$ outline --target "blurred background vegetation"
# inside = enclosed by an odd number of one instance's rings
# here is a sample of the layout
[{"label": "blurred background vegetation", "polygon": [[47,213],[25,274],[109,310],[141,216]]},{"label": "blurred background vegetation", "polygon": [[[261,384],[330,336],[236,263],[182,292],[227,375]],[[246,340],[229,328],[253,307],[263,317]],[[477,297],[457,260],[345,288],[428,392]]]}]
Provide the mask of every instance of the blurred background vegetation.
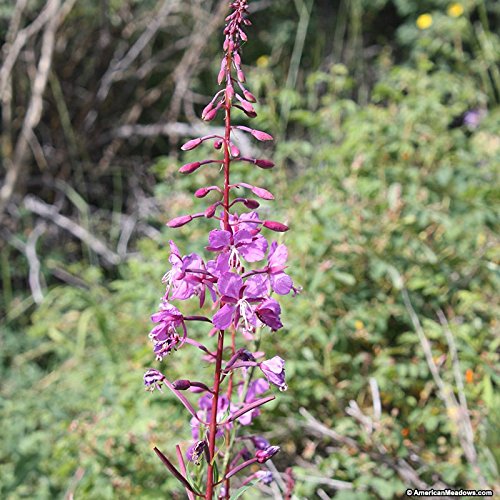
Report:
[{"label": "blurred background vegetation", "polygon": [[[500,464],[499,327],[499,260],[500,70],[500,3],[493,0],[424,0],[252,0],[252,26],[244,55],[250,88],[259,97],[255,126],[271,132],[277,141],[264,152],[278,163],[271,176],[245,170],[245,180],[272,189],[278,199],[261,210],[289,223],[290,273],[304,292],[283,302],[285,330],[263,338],[263,351],[286,358],[289,388],[254,424],[255,430],[283,448],[274,463],[280,473],[292,466],[296,498],[401,498],[407,487],[495,488]],[[145,367],[156,366],[148,340],[149,319],[162,293],[161,277],[167,268],[168,240],[174,238],[184,253],[202,250],[210,224],[203,221],[175,231],[164,228],[167,219],[196,209],[195,188],[215,180],[208,170],[187,178],[176,173],[179,165],[201,155],[179,154],[178,145],[207,128],[197,116],[214,93],[226,1],[192,0],[5,0],[0,3],[0,31],[3,47],[0,75],[2,180],[0,191],[0,377],[0,498],[13,499],[89,498],[182,498],[184,494],[150,450],[155,443],[166,452],[179,440],[184,447],[190,440],[188,417],[169,394],[145,395],[141,384]],[[161,366],[173,378],[195,370],[186,348],[166,359]],[[248,492],[248,498],[281,498],[282,477],[269,488]]]}]

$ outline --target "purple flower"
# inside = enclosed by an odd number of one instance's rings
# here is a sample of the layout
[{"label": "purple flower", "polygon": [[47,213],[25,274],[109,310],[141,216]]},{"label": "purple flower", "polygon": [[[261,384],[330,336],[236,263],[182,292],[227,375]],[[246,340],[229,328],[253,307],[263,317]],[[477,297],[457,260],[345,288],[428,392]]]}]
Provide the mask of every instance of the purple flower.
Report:
[{"label": "purple flower", "polygon": [[280,451],[280,447],[278,446],[269,446],[269,447],[263,450],[258,450],[255,455],[256,458],[258,463],[264,463],[270,459]]},{"label": "purple flower", "polygon": [[[174,349],[175,349],[180,342],[184,340],[187,334],[186,328],[184,322],[183,316],[178,309],[164,300],[160,306],[160,311],[152,315],[151,320],[155,323],[159,323],[149,332],[149,337],[153,344],[153,349],[156,355],[156,359],[160,361]],[[176,329],[180,326],[183,328],[183,338],[181,339]]]},{"label": "purple flower", "polygon": [[228,231],[222,230],[214,230],[209,233],[209,246],[206,247],[208,251],[230,252],[229,260],[231,267],[237,267],[241,264],[239,256],[243,257],[248,262],[256,262],[263,259],[267,250],[268,244],[266,239],[261,234],[253,234],[249,230],[241,229],[232,234]]},{"label": "purple flower", "polygon": [[268,360],[264,361],[260,363],[259,367],[266,377],[269,382],[279,387],[280,391],[285,391],[287,387],[285,380],[285,362],[280,356],[276,356]]},{"label": "purple flower", "polygon": [[268,485],[272,483],[273,479],[273,475],[271,471],[267,471],[261,470],[255,473],[255,477],[260,480],[261,480],[263,484]]},{"label": "purple flower", "polygon": [[[192,417],[191,422],[191,429],[192,437],[195,442],[199,441],[205,429],[204,425],[201,433],[200,430],[200,420],[208,423],[211,419],[213,394],[206,394],[199,399],[198,404],[199,409],[196,413],[198,418]],[[227,415],[230,407],[230,402],[226,395],[221,394],[219,397],[217,407],[217,422],[221,422]],[[229,429],[232,427],[232,423],[228,423],[223,426],[218,426],[216,437],[220,437],[224,435],[225,429]],[[189,448],[186,454],[189,460],[189,453],[190,449]],[[236,411],[232,407],[231,410]]]},{"label": "purple flower", "polygon": [[201,456],[205,451],[207,447],[207,442],[204,440],[197,441],[186,450],[186,456],[188,460],[199,464],[199,460]]},{"label": "purple flower", "polygon": [[221,300],[226,304],[213,316],[213,323],[216,328],[222,330],[226,329],[232,324],[237,327],[240,317],[243,318],[244,326],[247,331],[252,330],[256,325],[256,311],[252,303],[261,302],[266,292],[265,277],[258,275],[252,276],[244,283],[242,277],[234,273],[226,273],[220,277],[218,283],[219,293],[222,295]]},{"label": "purple flower", "polygon": [[274,331],[276,331],[283,327],[280,319],[281,309],[279,303],[275,299],[269,298],[258,305],[255,312],[260,321],[270,327]]},{"label": "purple flower", "polygon": [[284,271],[288,255],[287,247],[283,244],[277,244],[277,242],[273,242],[270,247],[268,258],[268,262],[267,271],[271,288],[275,292],[280,295],[286,295],[293,289],[293,283],[291,279]]},{"label": "purple flower", "polygon": [[157,389],[162,393],[161,385],[165,377],[162,373],[155,369],[148,369],[143,377],[145,388],[151,392]]},{"label": "purple flower", "polygon": [[242,230],[247,230],[251,232],[251,234],[256,234],[260,232],[262,223],[257,212],[250,212],[248,213],[244,213],[239,216],[236,214],[229,216],[229,222],[231,226],[235,232]]},{"label": "purple flower", "polygon": [[468,111],[464,114],[463,121],[464,125],[465,125],[471,129],[474,129],[478,127],[480,123],[486,115],[486,111],[483,109],[473,109]]},{"label": "purple flower", "polygon": [[200,307],[202,307],[205,300],[206,288],[208,288],[213,300],[216,300],[215,292],[213,288],[213,284],[206,272],[206,267],[200,256],[195,253],[182,257],[177,247],[174,242],[170,241],[171,253],[169,260],[172,265],[172,269],[163,276],[162,280],[167,286],[165,297],[168,301],[170,294],[173,299],[185,300],[195,295],[200,296]]},{"label": "purple flower", "polygon": [[264,437],[260,436],[253,436],[251,439],[256,449],[262,450],[267,448],[271,445],[270,444]]}]

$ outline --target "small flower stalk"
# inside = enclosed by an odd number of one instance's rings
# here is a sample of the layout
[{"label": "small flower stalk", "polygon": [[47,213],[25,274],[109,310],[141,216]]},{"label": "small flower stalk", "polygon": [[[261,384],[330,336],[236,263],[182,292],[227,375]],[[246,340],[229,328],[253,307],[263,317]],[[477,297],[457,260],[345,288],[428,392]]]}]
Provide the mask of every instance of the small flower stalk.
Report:
[{"label": "small flower stalk", "polygon": [[[155,453],[186,490],[188,498],[229,499],[231,491],[256,480],[269,484],[273,475],[264,464],[279,452],[279,447],[247,430],[266,404],[274,399],[271,389],[286,390],[285,361],[277,355],[267,359],[263,352],[255,352],[260,333],[275,332],[282,328],[281,309],[277,297],[298,292],[287,272],[287,249],[284,244],[268,240],[272,234],[288,231],[287,225],[277,221],[262,219],[257,210],[262,200],[274,200],[273,194],[265,188],[231,179],[232,162],[245,162],[250,168],[273,169],[272,160],[240,156],[234,130],[249,134],[258,141],[270,141],[274,138],[268,133],[239,124],[233,124],[233,114],[240,113],[251,119],[256,116],[254,96],[247,87],[245,74],[242,65],[242,46],[247,40],[246,29],[249,25],[247,0],[238,0],[230,2],[231,12],[226,18],[222,59],[217,81],[222,87],[202,111],[202,120],[213,121],[220,115],[224,118],[224,135],[209,135],[189,140],[180,148],[185,151],[193,150],[204,143],[213,144],[215,158],[202,159],[183,165],[179,172],[188,175],[214,165],[222,170],[221,185],[201,187],[194,193],[197,198],[214,197],[203,212],[176,217],[166,224],[171,228],[180,227],[198,218],[212,219],[217,225],[208,235],[206,249],[212,258],[205,260],[195,252],[184,256],[172,240],[170,244],[170,268],[162,280],[166,290],[157,311],[151,318],[155,325],[149,334],[157,361],[161,361],[179,348],[190,348],[199,353],[201,360],[213,366],[213,380],[198,381],[187,378],[171,381],[158,370],[150,368],[144,376],[144,384],[149,391],[169,389],[191,414],[192,444],[183,451],[176,446],[177,466],[156,447]],[[216,349],[212,350],[190,333],[190,325],[196,321],[206,324],[208,336],[215,337]],[[197,297],[201,312],[209,310],[209,314],[183,315],[181,302]]]}]

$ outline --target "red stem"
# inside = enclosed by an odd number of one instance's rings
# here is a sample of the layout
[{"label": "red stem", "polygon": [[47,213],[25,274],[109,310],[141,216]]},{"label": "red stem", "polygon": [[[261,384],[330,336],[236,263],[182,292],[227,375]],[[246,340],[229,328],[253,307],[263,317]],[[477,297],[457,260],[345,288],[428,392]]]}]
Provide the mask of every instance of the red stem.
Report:
[{"label": "red stem", "polygon": [[213,473],[214,469],[213,465],[215,458],[215,440],[217,429],[217,411],[219,395],[221,372],[224,335],[224,331],[220,330],[218,336],[218,340],[214,381],[211,416],[209,428],[209,455],[210,459],[208,464],[207,471],[206,500],[212,500],[214,487]]},{"label": "red stem", "polygon": [[[210,460],[207,469],[206,500],[212,500],[214,487],[213,474],[213,462],[215,458],[215,437],[217,429],[217,408],[219,396],[219,390],[221,379],[221,372],[224,337],[224,331],[219,331],[216,359],[213,393],[211,419],[209,429],[209,452]],[[223,214],[223,223],[225,231],[231,231],[229,220],[229,215],[230,175],[230,166],[231,158],[229,149],[231,129],[231,101],[229,98],[226,82],[225,115],[225,134],[223,143],[224,149],[224,158],[223,163],[224,167]],[[230,77],[231,59],[231,52],[226,53],[226,63]]]},{"label": "red stem", "polygon": [[[229,223],[229,215],[230,203],[229,199],[230,187],[230,164],[231,160],[229,147],[231,130],[231,102],[228,98],[228,94],[226,89],[226,96],[225,107],[226,111],[225,116],[225,130],[224,153],[224,212],[223,216],[224,230],[232,232]],[[231,82],[231,53],[229,50],[226,56],[226,62],[229,74],[229,82]],[[231,400],[233,382],[231,373],[228,386],[227,395],[230,402]],[[233,328],[232,332],[231,347],[232,353],[234,356],[235,348],[235,333]],[[229,498],[230,483],[228,478],[225,482],[226,498]],[[230,432],[228,429],[225,436],[228,443],[230,442]],[[231,452],[228,448],[227,453]]]},{"label": "red stem", "polygon": [[[225,129],[224,152],[224,187],[223,204],[224,210],[223,217],[224,229],[227,231],[231,231],[229,223],[229,204],[230,182],[230,164],[231,160],[229,147],[231,130],[231,101],[228,97],[227,86],[226,87],[225,112]],[[229,74],[230,76],[231,68],[231,54],[229,51],[226,57],[226,62]]]}]

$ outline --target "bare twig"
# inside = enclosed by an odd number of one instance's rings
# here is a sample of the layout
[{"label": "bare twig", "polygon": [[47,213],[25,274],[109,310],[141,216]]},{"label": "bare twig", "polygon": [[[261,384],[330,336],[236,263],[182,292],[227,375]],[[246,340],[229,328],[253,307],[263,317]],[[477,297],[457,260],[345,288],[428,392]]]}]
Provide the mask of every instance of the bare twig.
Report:
[{"label": "bare twig", "polygon": [[40,281],[40,262],[36,250],[36,245],[39,238],[46,230],[46,226],[44,222],[36,224],[34,229],[31,232],[27,240],[25,252],[29,265],[29,284],[35,303],[40,304],[43,300],[43,293]]},{"label": "bare twig", "polygon": [[[404,459],[393,457],[386,453],[382,453],[362,445],[352,438],[344,436],[329,428],[319,421],[304,408],[300,408],[299,412],[306,419],[305,428],[314,434],[324,437],[328,437],[337,443],[354,449],[358,452],[362,452],[366,453],[376,462],[383,463],[395,471],[405,483],[420,489],[429,489],[431,486],[421,479],[418,474]],[[449,487],[440,481],[437,481],[432,487],[443,489]]]},{"label": "bare twig", "polygon": [[448,320],[442,310],[438,309],[437,314],[440,322],[445,334],[450,351],[454,376],[455,382],[457,388],[460,411],[460,427],[463,433],[462,445],[467,459],[475,471],[482,487],[487,487],[486,481],[480,470],[477,460],[477,454],[474,442],[474,435],[467,402],[457,349],[453,334],[449,326]]},{"label": "bare twig", "polygon": [[45,25],[41,46],[40,55],[32,86],[32,92],[21,130],[11,160],[6,162],[6,174],[4,183],[0,190],[0,216],[1,216],[14,191],[28,152],[30,138],[41,117],[43,104],[43,96],[46,86],[52,61],[57,28],[74,4],[75,0],[68,0],[61,9],[61,0],[48,0],[45,8],[35,21],[28,27],[18,33],[16,40],[20,38],[22,42],[14,42],[0,71],[0,94],[2,96],[9,81],[11,69],[17,58],[18,52],[26,42],[29,37]]},{"label": "bare twig", "polygon": [[[3,51],[5,55],[4,61],[0,70],[0,96],[4,93],[12,70],[18,57],[20,52],[28,40],[42,29],[47,22],[54,19],[54,15],[59,7],[60,0],[48,0],[45,7],[30,25],[18,32],[15,25],[21,22],[19,18],[20,14],[14,14],[9,31],[16,34],[14,39],[11,43],[7,40],[3,47]],[[24,10],[24,7],[16,5],[16,11]]]},{"label": "bare twig", "polygon": [[130,66],[153,38],[177,3],[171,0],[165,0],[158,11],[153,17],[142,34],[121,59],[112,61],[101,81],[97,94],[97,100],[101,102],[105,100],[114,81],[118,79]]},{"label": "bare twig", "polygon": [[295,474],[297,478],[305,481],[309,483],[323,484],[324,485],[329,486],[337,490],[352,490],[354,485],[350,482],[328,478],[329,477],[314,476],[307,474],[300,473],[296,471]]},{"label": "bare twig", "polygon": [[347,414],[352,417],[360,423],[364,428],[369,435],[373,432],[373,424],[372,420],[363,413],[360,408],[356,401],[352,400],[349,401],[349,405],[346,409]]},{"label": "bare twig", "polygon": [[374,411],[374,420],[378,422],[381,418],[382,408],[379,389],[377,381],[374,377],[370,377],[369,382],[372,394],[373,407]]},{"label": "bare twig", "polygon": [[33,196],[26,196],[24,199],[24,206],[30,211],[50,220],[55,224],[68,231],[76,237],[87,244],[94,252],[102,256],[106,262],[112,265],[118,264],[121,260],[120,256],[108,249],[104,243],[78,224],[67,217],[59,213],[57,208],[52,205],[47,204],[41,200]]},{"label": "bare twig", "polygon": [[194,35],[190,47],[184,54],[181,60],[178,64],[173,74],[173,80],[175,83],[175,88],[172,97],[167,117],[168,121],[176,121],[182,108],[182,101],[184,97],[193,73],[197,68],[197,63],[202,53],[202,49],[206,41],[221,24],[226,14],[228,4],[226,0],[219,0],[216,10],[207,21],[207,12],[202,12],[193,31]]},{"label": "bare twig", "polygon": [[[439,396],[445,405],[448,414],[455,424],[457,429],[457,436],[460,442],[464,455],[476,472],[481,486],[486,489],[487,485],[477,463],[477,454],[475,449],[471,424],[466,403],[459,404],[451,387],[447,386],[441,377],[437,366],[432,355],[432,350],[431,345],[425,334],[417,314],[414,309],[407,290],[403,287],[402,292],[403,301],[419,339],[430,371],[435,383],[439,390]],[[449,330],[445,316],[441,313],[440,319],[446,334],[452,358],[452,362],[454,366],[456,383],[461,384],[462,395],[461,398],[465,398],[463,391],[463,383],[461,379],[458,361],[458,356],[451,332]],[[457,367],[459,372],[457,381],[456,373]]]}]

